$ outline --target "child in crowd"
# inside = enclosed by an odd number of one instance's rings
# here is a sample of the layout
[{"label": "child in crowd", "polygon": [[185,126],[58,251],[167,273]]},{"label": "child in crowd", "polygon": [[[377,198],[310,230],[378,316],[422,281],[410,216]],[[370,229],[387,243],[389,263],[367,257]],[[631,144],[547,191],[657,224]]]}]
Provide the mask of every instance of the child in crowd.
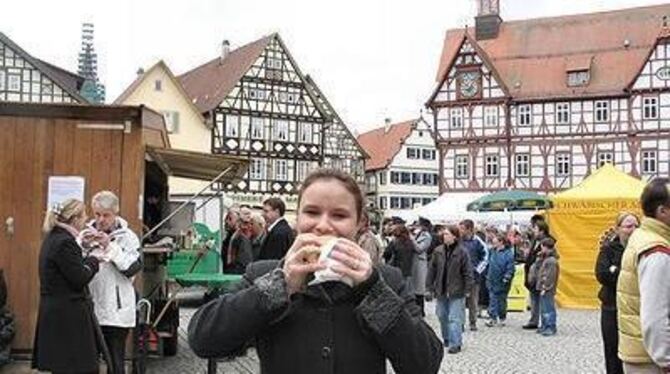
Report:
[{"label": "child in crowd", "polygon": [[509,293],[512,279],[514,275],[514,254],[512,249],[508,244],[506,236],[503,232],[495,232],[492,236],[489,254],[489,263],[487,281],[486,285],[489,293],[489,298],[490,302],[488,312],[490,319],[485,325],[489,327],[500,325],[504,325],[506,319],[507,309],[507,297]]},{"label": "child in crowd", "polygon": [[540,310],[541,324],[537,332],[544,336],[551,336],[556,334],[557,330],[557,316],[555,304],[555,295],[560,271],[558,259],[558,255],[556,251],[554,238],[544,238],[541,242],[541,251],[536,261],[532,266],[531,273],[535,280],[536,289],[540,296]]}]

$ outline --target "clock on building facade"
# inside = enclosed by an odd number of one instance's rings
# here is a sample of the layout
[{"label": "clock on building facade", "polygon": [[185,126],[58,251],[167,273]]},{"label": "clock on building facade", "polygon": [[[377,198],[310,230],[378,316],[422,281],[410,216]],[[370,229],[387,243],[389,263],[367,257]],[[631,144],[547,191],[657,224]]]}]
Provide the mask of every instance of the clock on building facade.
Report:
[{"label": "clock on building facade", "polygon": [[459,91],[458,90],[460,97],[466,99],[470,99],[475,98],[480,96],[481,78],[481,73],[478,71],[465,71],[460,73],[458,77]]}]

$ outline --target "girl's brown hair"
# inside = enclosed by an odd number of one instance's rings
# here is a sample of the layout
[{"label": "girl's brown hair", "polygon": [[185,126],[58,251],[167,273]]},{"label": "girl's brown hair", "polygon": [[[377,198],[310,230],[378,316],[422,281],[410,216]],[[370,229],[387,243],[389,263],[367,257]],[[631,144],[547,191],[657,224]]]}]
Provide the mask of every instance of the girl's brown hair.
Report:
[{"label": "girl's brown hair", "polygon": [[443,231],[448,231],[454,236],[456,241],[460,240],[460,231],[456,225],[446,225],[448,226],[444,226],[439,232],[440,236],[441,235],[445,232]]},{"label": "girl's brown hair", "polygon": [[392,234],[397,237],[401,239],[410,239],[410,235],[409,231],[405,225],[396,225],[393,230]]},{"label": "girl's brown hair", "polygon": [[361,220],[364,208],[362,192],[357,182],[349,175],[339,170],[323,168],[311,172],[303,182],[300,188],[298,196],[298,207],[300,207],[303,193],[308,187],[316,182],[321,181],[335,180],[341,183],[345,189],[353,195],[355,201],[357,222]]}]

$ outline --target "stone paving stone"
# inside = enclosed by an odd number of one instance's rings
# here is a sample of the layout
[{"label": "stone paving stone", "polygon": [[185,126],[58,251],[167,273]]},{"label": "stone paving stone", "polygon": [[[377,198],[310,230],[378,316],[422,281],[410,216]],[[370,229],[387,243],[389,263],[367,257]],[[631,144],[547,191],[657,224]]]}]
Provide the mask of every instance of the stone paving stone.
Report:
[{"label": "stone paving stone", "polygon": [[[480,320],[478,332],[465,332],[463,350],[460,354],[452,355],[445,353],[440,373],[516,373],[541,374],[604,373],[599,317],[599,311],[558,310],[558,335],[551,337],[542,337],[534,332],[520,329],[528,318],[527,314],[511,313],[508,318],[507,326],[490,328],[484,326],[484,320]],[[148,368],[150,373],[206,373],[207,364],[205,360],[197,358],[189,348],[186,339],[186,328],[195,308],[181,308],[180,342],[179,353],[173,358],[149,359]],[[251,374],[259,372],[257,358],[251,349],[247,356],[219,362],[218,373]],[[428,314],[427,321],[438,332],[439,324],[434,312],[434,303],[426,304]]]}]

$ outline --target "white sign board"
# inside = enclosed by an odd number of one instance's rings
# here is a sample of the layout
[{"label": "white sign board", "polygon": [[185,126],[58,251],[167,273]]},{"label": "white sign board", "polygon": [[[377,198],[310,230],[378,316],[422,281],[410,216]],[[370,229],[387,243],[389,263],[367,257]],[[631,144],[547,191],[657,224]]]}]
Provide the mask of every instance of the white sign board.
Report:
[{"label": "white sign board", "polygon": [[72,198],[77,199],[84,202],[85,190],[85,180],[83,177],[75,176],[51,176],[48,181],[48,187],[47,210],[53,207],[54,204],[61,203],[67,199]]}]

